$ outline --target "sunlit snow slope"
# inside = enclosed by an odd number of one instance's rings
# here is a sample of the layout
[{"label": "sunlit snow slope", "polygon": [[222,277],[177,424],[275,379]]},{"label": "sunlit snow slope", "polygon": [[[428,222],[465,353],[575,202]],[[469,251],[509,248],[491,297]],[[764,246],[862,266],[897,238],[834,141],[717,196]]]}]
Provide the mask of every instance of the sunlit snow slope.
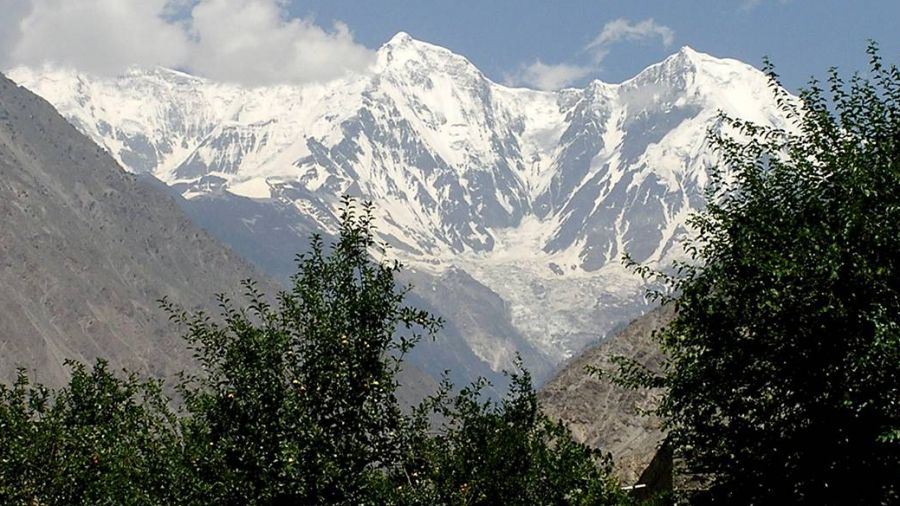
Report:
[{"label": "sunlit snow slope", "polygon": [[[60,69],[15,69],[10,77],[49,100],[81,130],[110,151],[129,171],[152,173],[191,200],[241,196],[288,211],[310,226],[332,230],[341,194],[357,195],[376,202],[381,236],[416,271],[437,280],[428,289],[438,293],[447,272],[463,272],[498,295],[502,308],[495,318],[508,321],[521,336],[520,341],[486,331],[465,336],[475,354],[496,370],[509,365],[516,347],[528,346],[552,366],[646,309],[638,279],[624,270],[620,260],[626,251],[637,261],[663,264],[679,256],[688,214],[702,205],[702,192],[712,160],[705,136],[720,111],[764,124],[784,124],[761,72],[739,61],[711,57],[686,47],[620,85],[594,81],[584,88],[549,92],[510,88],[490,81],[465,58],[400,33],[380,49],[372,70],[325,84],[248,88],[213,82],[165,69],[135,69],[118,78],[101,78]],[[260,214],[240,219],[251,233],[270,234]],[[286,233],[301,233],[293,225]]]}]

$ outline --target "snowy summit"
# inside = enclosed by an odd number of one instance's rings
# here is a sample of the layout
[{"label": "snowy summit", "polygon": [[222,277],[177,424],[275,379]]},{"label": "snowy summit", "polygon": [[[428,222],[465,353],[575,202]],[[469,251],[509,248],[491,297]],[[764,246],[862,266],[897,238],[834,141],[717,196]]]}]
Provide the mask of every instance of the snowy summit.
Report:
[{"label": "snowy summit", "polygon": [[[210,81],[162,68],[134,69],[116,78],[102,78],[63,69],[15,69],[9,77],[50,101],[79,129],[110,152],[128,171],[152,174],[192,200],[228,192],[285,207],[326,229],[333,228],[340,195],[354,194],[375,202],[382,236],[406,262],[419,269],[439,273],[451,267],[461,269],[498,294],[508,306],[513,325],[554,364],[566,358],[616,324],[643,311],[640,282],[622,269],[621,258],[626,251],[640,262],[665,263],[680,256],[686,216],[703,204],[702,194],[713,160],[704,136],[720,111],[764,124],[784,125],[761,71],[735,60],[715,58],[686,47],[619,85],[593,81],[583,88],[550,92],[508,87],[491,81],[463,57],[400,32],[379,50],[371,69],[322,84],[247,87]],[[507,355],[483,343],[477,354],[497,367],[504,367]]]}]

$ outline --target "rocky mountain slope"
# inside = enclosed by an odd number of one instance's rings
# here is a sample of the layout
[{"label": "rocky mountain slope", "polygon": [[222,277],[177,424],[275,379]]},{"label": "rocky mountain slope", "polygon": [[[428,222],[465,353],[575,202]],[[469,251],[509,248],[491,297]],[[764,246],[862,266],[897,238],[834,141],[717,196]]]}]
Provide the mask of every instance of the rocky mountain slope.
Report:
[{"label": "rocky mountain slope", "polygon": [[652,460],[664,438],[658,417],[648,414],[654,407],[659,393],[646,390],[632,390],[615,385],[608,379],[602,379],[587,372],[588,367],[613,372],[615,367],[610,360],[614,356],[622,356],[630,358],[654,371],[658,371],[663,359],[657,344],[652,338],[653,331],[663,327],[674,316],[672,305],[656,309],[632,322],[600,345],[587,350],[571,361],[540,389],[539,398],[544,411],[554,419],[564,420],[577,440],[612,453],[617,473],[624,483],[634,484]]},{"label": "rocky mountain slope", "polygon": [[13,378],[18,365],[33,371],[38,379],[57,385],[68,376],[62,362],[67,358],[91,361],[96,357],[107,357],[115,367],[126,367],[163,378],[187,365],[189,353],[156,301],[165,296],[189,309],[215,307],[214,294],[237,291],[241,279],[260,276],[250,265],[189,221],[166,191],[122,170],[106,152],[76,130],[48,103],[0,75],[0,287],[0,376],[4,381]]},{"label": "rocky mountain slope", "polygon": [[[0,75],[0,287],[0,383],[14,380],[17,368],[24,367],[32,379],[57,387],[68,379],[67,358],[92,363],[97,357],[109,360],[114,370],[123,367],[144,375],[172,380],[175,373],[195,367],[181,335],[184,330],[173,326],[156,302],[164,296],[185,308],[219,314],[215,294],[224,293],[240,301],[242,279],[256,279],[262,291],[274,294],[280,287],[191,221],[179,207],[180,197],[171,197],[169,189],[154,178],[136,176],[123,171],[110,155],[72,127],[50,104]],[[411,362],[401,371],[399,398],[404,405],[413,405],[437,389],[436,379]],[[445,346],[429,357],[453,363],[453,346]]]},{"label": "rocky mountain slope", "polygon": [[509,366],[516,350],[524,353],[531,368],[544,372],[648,309],[639,279],[624,270],[620,259],[627,251],[636,260],[662,266],[680,256],[686,216],[703,204],[702,195],[713,159],[704,138],[708,128],[716,128],[718,111],[766,124],[784,124],[761,71],[737,61],[713,57],[685,48],[620,85],[595,81],[583,88],[546,92],[506,87],[489,80],[464,57],[399,33],[378,51],[377,63],[368,71],[323,84],[248,88],[210,81],[166,69],[134,69],[117,78],[104,78],[62,69],[15,69],[12,78],[52,102],[69,121],[107,150],[131,172],[152,174],[187,198],[185,209],[194,219],[274,276],[291,271],[286,247],[313,230],[333,230],[340,195],[356,195],[376,202],[381,238],[392,246],[391,253],[415,268],[419,294],[459,320],[467,332],[458,336],[474,357],[471,367],[496,371]]}]

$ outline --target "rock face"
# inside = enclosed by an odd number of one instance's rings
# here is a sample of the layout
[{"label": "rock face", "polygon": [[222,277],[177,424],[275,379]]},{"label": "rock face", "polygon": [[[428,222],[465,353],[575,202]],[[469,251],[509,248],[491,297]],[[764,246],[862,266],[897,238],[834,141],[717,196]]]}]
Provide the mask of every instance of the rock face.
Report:
[{"label": "rock face", "polygon": [[[152,177],[140,177],[124,171],[111,156],[71,126],[49,103],[0,75],[0,301],[0,383],[13,380],[19,367],[27,369],[31,378],[56,387],[69,379],[64,360],[71,359],[92,363],[97,357],[108,359],[114,370],[123,367],[152,377],[165,378],[194,366],[181,335],[156,302],[164,296],[185,308],[219,314],[214,294],[224,293],[239,301],[242,279],[256,279],[263,291],[274,295],[278,286],[194,223],[179,208],[180,197],[170,196],[171,190]],[[436,380],[410,362],[399,375],[401,404],[411,406],[436,390]],[[264,238],[274,245],[279,244],[277,236]]]},{"label": "rock face", "polygon": [[[583,88],[548,92],[508,87],[492,82],[464,57],[400,33],[379,49],[376,64],[365,72],[321,84],[248,88],[208,80],[165,69],[135,69],[112,79],[61,69],[14,69],[12,78],[52,102],[75,126],[111,153],[128,171],[152,174],[186,197],[185,208],[195,220],[273,276],[283,276],[295,252],[286,247],[254,247],[278,236],[285,246],[315,229],[333,232],[340,195],[349,193],[375,202],[381,239],[392,246],[391,253],[436,281],[421,298],[441,297],[442,312],[464,318],[457,326],[471,331],[461,336],[478,362],[465,365],[495,371],[510,367],[516,351],[522,352],[531,368],[548,370],[647,310],[640,279],[624,270],[620,260],[626,251],[637,261],[663,266],[681,255],[686,216],[703,205],[702,193],[715,160],[706,142],[706,129],[718,127],[718,112],[777,127],[785,124],[761,72],[739,61],[717,58],[686,48],[619,85],[593,81]],[[467,317],[472,311],[484,315],[487,307],[497,309],[491,319]]]},{"label": "rock face", "polygon": [[656,309],[634,321],[600,345],[587,350],[571,361],[539,391],[539,398],[546,413],[552,417],[564,421],[579,441],[612,453],[617,474],[626,484],[634,484],[654,458],[664,438],[658,418],[644,413],[653,408],[659,392],[626,389],[587,373],[586,367],[591,366],[602,370],[611,368],[610,357],[626,356],[653,370],[659,370],[663,357],[652,337],[654,331],[663,327],[674,315],[671,305]]},{"label": "rock face", "polygon": [[39,380],[56,386],[67,379],[64,359],[92,361],[97,357],[107,357],[115,368],[124,367],[162,378],[185,368],[191,356],[156,301],[165,296],[189,309],[214,307],[214,293],[238,290],[240,280],[261,276],[244,261],[191,222],[164,189],[123,171],[107,153],[71,126],[50,104],[0,74],[0,287],[0,381],[13,379],[16,367],[25,367]]}]

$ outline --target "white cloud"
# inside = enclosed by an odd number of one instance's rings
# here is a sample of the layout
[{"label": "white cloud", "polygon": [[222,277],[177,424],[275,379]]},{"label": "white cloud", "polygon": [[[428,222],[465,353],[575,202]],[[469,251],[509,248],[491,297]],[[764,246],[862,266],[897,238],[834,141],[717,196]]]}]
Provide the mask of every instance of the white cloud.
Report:
[{"label": "white cloud", "polygon": [[546,64],[537,59],[534,63],[522,67],[516,72],[505,77],[505,82],[509,85],[523,85],[542,90],[557,90],[569,86],[593,73],[596,69],[592,66],[583,66],[568,64]]},{"label": "white cloud", "polygon": [[372,52],[355,43],[347,26],[337,22],[330,32],[304,19],[287,19],[279,5],[272,1],[248,0],[204,0],[194,7],[192,14],[192,34],[197,37],[190,67],[205,75],[216,79],[254,83],[263,82],[325,80],[339,76],[349,69],[362,69],[371,62]]},{"label": "white cloud", "polygon": [[591,54],[595,62],[601,62],[607,55],[611,44],[622,41],[638,41],[658,38],[666,47],[671,46],[674,41],[675,33],[670,27],[656,23],[652,18],[633,23],[621,18],[606,23],[601,31],[584,49]]},{"label": "white cloud", "polygon": [[517,71],[504,77],[507,85],[524,85],[543,90],[556,90],[569,86],[590,75],[599,72],[601,63],[609,53],[611,44],[623,41],[639,41],[658,38],[666,48],[674,42],[675,32],[667,26],[658,24],[651,18],[634,23],[621,18],[606,23],[599,34],[581,50],[581,54],[587,53],[590,57],[591,63],[582,65],[570,63],[546,64],[539,60],[523,66]]},{"label": "white cloud", "polygon": [[88,71],[105,73],[117,71],[131,64],[175,66],[183,62],[187,55],[189,43],[187,36],[179,26],[165,21],[160,16],[166,5],[166,0],[31,0],[31,10],[20,22],[20,36],[11,46],[10,59],[17,63],[35,64],[47,61],[64,64]]},{"label": "white cloud", "polygon": [[350,70],[362,70],[372,62],[373,52],[355,42],[347,26],[337,22],[331,29],[325,29],[308,20],[288,17],[281,0],[2,0],[20,6],[11,16],[5,11],[0,25],[0,65],[56,63],[88,71],[109,74],[120,72],[130,65],[157,65],[180,68],[215,79],[252,84],[319,81],[337,77]]}]

